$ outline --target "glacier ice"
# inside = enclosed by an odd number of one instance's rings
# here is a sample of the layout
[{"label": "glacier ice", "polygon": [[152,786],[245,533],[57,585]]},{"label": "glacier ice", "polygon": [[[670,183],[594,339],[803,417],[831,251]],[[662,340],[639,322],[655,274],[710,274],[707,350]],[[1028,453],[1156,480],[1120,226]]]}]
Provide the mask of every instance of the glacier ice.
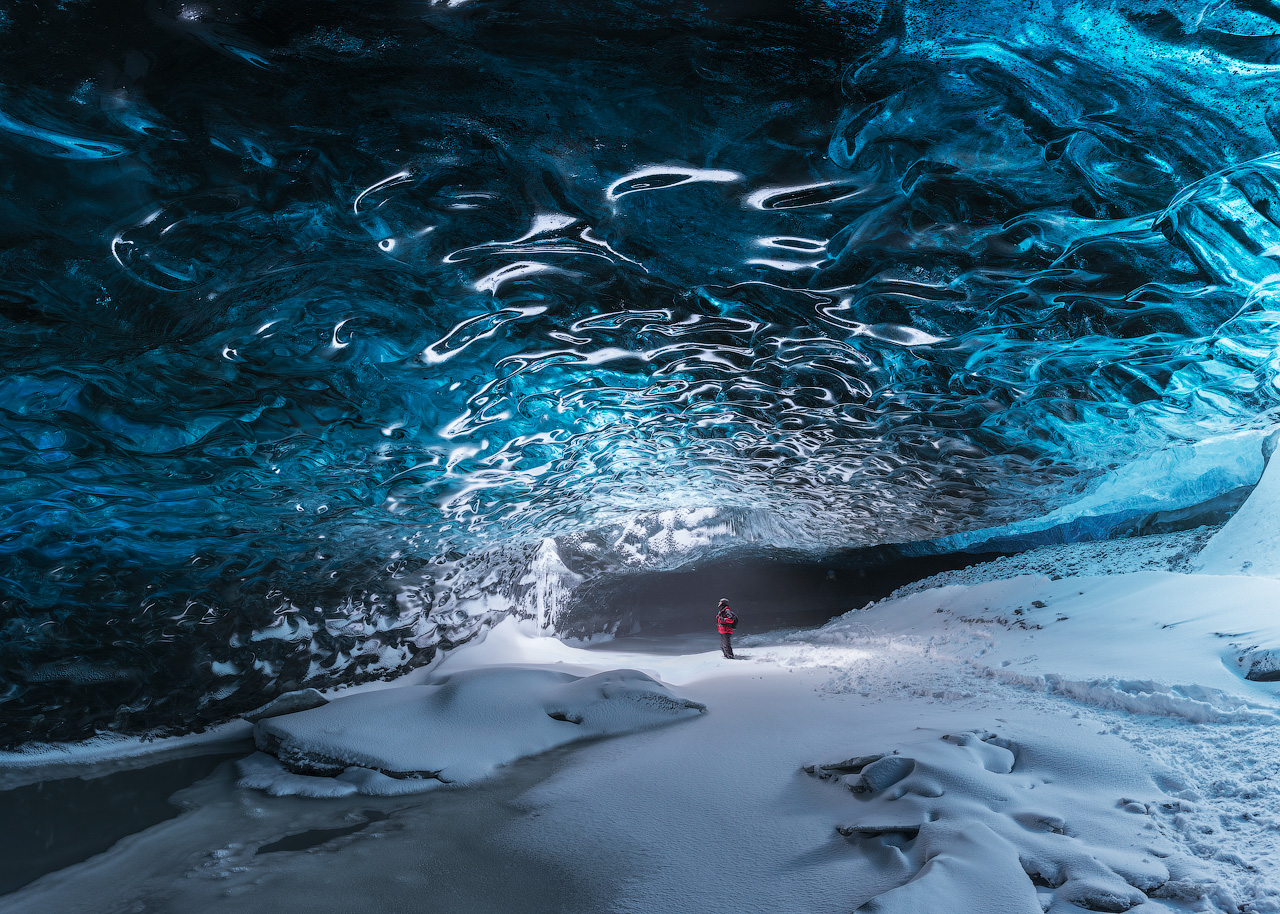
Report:
[{"label": "glacier ice", "polygon": [[283,2],[189,10],[170,2],[122,12],[91,3],[15,10],[0,26],[24,39],[0,50],[0,151],[7,160],[0,279],[0,743],[208,725],[295,690],[384,677],[425,663],[507,612],[550,620],[581,578],[633,568],[677,568],[751,547],[807,556],[887,544],[926,552],[1071,535],[1114,536],[1151,514],[1184,512],[1252,485],[1262,470],[1249,439],[1269,432],[1277,404],[1277,94],[1265,8],[1076,0],[1059,9],[988,0],[957,13],[929,4],[554,3],[508,11],[487,3],[355,8]]}]

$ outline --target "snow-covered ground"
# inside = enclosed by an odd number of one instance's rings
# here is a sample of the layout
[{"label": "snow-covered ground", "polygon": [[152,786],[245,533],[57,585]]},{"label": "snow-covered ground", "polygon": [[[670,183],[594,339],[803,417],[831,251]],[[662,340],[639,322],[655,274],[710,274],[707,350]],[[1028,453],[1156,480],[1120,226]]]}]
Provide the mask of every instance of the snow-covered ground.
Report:
[{"label": "snow-covered ground", "polygon": [[[477,784],[410,796],[277,797],[252,787],[254,767],[230,763],[175,797],[185,812],[117,843],[112,849],[0,899],[0,912],[353,912],[846,912],[858,909],[901,914],[1108,911],[1280,912],[1280,682],[1257,681],[1280,651],[1280,580],[1184,572],[1205,534],[1042,550],[1001,566],[948,574],[818,628],[743,636],[737,662],[720,658],[714,634],[659,643],[626,640],[576,647],[539,635],[536,625],[509,620],[414,678],[412,688],[475,680],[489,703],[511,695],[510,720],[494,725],[496,734],[578,727],[571,719],[598,698],[552,694],[610,671],[636,670],[664,685],[628,673],[619,680],[644,692],[658,689],[686,712],[619,725],[534,758],[509,763]],[[402,702],[408,690],[390,688],[359,705],[361,748],[377,751],[380,704]],[[406,745],[405,727],[466,727],[467,715],[386,718],[390,744]],[[490,764],[510,762],[512,740],[500,741]],[[516,676],[494,698],[493,673]],[[277,731],[306,732],[279,716]],[[615,720],[610,692],[601,719]]]}]

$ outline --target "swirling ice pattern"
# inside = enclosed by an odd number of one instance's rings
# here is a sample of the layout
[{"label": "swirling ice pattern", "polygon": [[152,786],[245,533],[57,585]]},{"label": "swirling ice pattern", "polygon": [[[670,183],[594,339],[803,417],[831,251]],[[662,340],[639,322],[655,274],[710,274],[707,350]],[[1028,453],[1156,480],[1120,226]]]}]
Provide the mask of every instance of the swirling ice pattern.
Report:
[{"label": "swirling ice pattern", "polygon": [[[1280,53],[1265,6],[1197,8],[988,2],[957,19],[928,5],[423,2],[419,5],[161,2],[17,4],[0,19],[0,154],[3,158],[0,421],[0,691],[8,741],[216,719],[292,685],[380,674],[474,630],[458,595],[517,592],[526,544],[681,507],[785,547],[815,550],[925,540],[1038,514],[1079,493],[1096,474],[1143,451],[1251,424],[1274,404],[1278,171],[1270,126]],[[475,558],[510,540],[508,575]]]}]

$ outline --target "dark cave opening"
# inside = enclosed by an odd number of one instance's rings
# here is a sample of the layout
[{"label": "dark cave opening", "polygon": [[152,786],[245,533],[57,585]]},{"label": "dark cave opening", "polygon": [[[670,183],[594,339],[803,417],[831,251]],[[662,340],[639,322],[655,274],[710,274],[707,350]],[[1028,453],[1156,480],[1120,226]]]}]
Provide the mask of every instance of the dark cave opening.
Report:
[{"label": "dark cave opening", "polygon": [[756,633],[780,628],[822,625],[832,618],[889,595],[896,589],[931,575],[988,561],[1013,553],[966,553],[888,558],[871,550],[856,550],[816,560],[773,558],[766,554],[702,564],[693,569],[604,575],[583,585],[574,594],[559,623],[566,634],[588,634],[606,630],[617,620],[616,634],[674,634],[713,630],[717,600],[727,597],[741,618],[740,633]]}]

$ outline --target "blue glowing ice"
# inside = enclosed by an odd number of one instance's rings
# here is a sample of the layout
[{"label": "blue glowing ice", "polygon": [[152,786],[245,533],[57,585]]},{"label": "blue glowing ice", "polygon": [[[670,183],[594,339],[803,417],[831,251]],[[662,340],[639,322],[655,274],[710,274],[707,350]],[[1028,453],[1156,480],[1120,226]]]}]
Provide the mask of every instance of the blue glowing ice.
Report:
[{"label": "blue glowing ice", "polygon": [[[1280,165],[1275,158],[1275,26],[1262,6],[973,3],[962,20],[926,4],[527,4],[331,5],[282,1],[272,4],[31,5],[13,11],[4,28],[24,39],[0,52],[0,155],[4,156],[0,408],[0,677],[6,740],[218,719],[288,688],[382,674],[423,660],[516,603],[545,610],[547,583],[529,575],[550,537],[601,535],[600,567],[673,561],[752,542],[811,554],[875,544],[961,544],[1047,516],[1079,519],[1104,501],[1123,513],[1150,509],[1151,468],[1168,465],[1188,503],[1256,480],[1261,458],[1228,445],[1269,427],[1277,396]],[[1202,476],[1178,457],[1227,449],[1229,467]]]}]

